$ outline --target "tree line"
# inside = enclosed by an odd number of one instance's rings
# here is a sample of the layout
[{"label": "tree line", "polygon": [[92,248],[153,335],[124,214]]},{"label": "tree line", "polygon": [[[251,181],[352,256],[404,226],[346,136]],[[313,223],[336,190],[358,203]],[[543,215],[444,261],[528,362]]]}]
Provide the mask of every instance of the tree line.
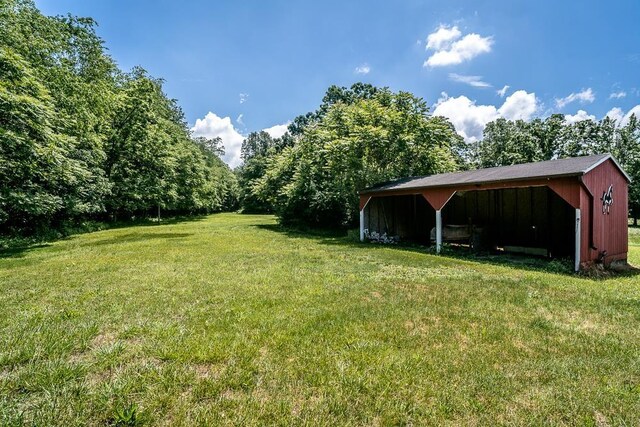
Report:
[{"label": "tree line", "polygon": [[117,67],[95,31],[96,24],[92,19],[69,16],[48,17],[40,13],[31,0],[4,0],[0,6],[0,184],[0,232],[33,232],[89,218],[126,218],[156,214],[160,210],[176,213],[204,213],[236,208],[238,191],[236,177],[220,158],[222,147],[219,139],[192,138],[178,103],[164,94],[161,79],[154,78],[139,66],[126,73]]},{"label": "tree line", "polygon": [[249,213],[275,213],[283,224],[329,227],[350,227],[357,224],[359,209],[357,191],[377,183],[405,177],[504,165],[607,152],[613,153],[633,179],[630,189],[630,206],[633,217],[640,217],[640,125],[634,115],[624,125],[608,118],[570,123],[560,113],[527,122],[499,119],[486,125],[483,139],[474,144],[465,143],[447,119],[431,115],[425,101],[409,93],[357,83],[349,87],[330,86],[317,109],[294,118],[283,137],[273,138],[265,131],[248,134],[241,147],[242,164],[234,172],[220,159],[223,149],[220,139],[193,138],[178,103],[163,93],[163,80],[152,77],[140,66],[128,72],[120,71],[95,32],[96,23],[90,18],[43,16],[31,0],[5,0],[0,8],[0,233],[12,232],[27,233],[88,219],[119,219],[155,215],[161,210],[169,214],[191,214],[240,209]]},{"label": "tree line", "polygon": [[453,171],[500,166],[601,153],[612,153],[633,180],[630,186],[629,202],[631,215],[636,221],[640,214],[640,124],[633,114],[624,125],[608,117],[598,121],[589,119],[571,123],[561,113],[530,121],[497,119],[486,126],[482,140],[472,144],[465,143],[447,119],[431,116],[424,101],[406,92],[393,93],[389,89],[358,83],[349,88],[333,86],[329,88],[319,108],[293,120],[284,136],[274,139],[264,132],[254,132],[247,137],[242,146],[243,165],[237,170],[241,191],[240,199],[242,208],[248,212],[268,212],[277,214],[282,222],[316,226],[356,226],[358,218],[358,190],[377,183],[399,178]]}]

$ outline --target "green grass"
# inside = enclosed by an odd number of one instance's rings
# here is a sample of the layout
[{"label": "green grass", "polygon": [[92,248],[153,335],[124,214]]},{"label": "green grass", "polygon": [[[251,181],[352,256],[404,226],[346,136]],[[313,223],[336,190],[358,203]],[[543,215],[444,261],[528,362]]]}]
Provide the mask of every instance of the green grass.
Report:
[{"label": "green grass", "polygon": [[[6,252],[0,256],[0,425],[221,425],[426,425],[640,425],[640,277],[633,274],[598,280],[550,271],[531,265],[430,255],[417,249],[360,244],[349,238],[282,232],[272,217],[223,214],[188,222],[100,231],[29,249]],[[640,229],[630,229],[630,262],[640,266]]]}]

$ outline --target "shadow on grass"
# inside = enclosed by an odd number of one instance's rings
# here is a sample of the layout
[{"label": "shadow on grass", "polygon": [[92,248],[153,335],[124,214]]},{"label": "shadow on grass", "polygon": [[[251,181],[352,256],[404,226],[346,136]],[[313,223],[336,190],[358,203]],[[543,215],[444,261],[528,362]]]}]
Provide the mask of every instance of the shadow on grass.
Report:
[{"label": "shadow on grass", "polygon": [[50,247],[52,243],[40,243],[36,244],[21,246],[10,247],[5,249],[0,250],[0,259],[5,258],[19,258],[24,257],[28,253],[38,249]]},{"label": "shadow on grass", "polygon": [[[119,229],[135,227],[161,227],[205,220],[206,214],[196,216],[180,216],[163,219],[159,222],[154,219],[140,219],[128,221],[108,222],[89,222],[65,232],[53,230],[46,236],[37,236],[12,238],[0,236],[0,259],[7,258],[21,258],[35,250],[50,247],[52,242],[66,240],[79,235],[98,231]],[[191,234],[184,233],[134,233],[119,237],[91,243],[98,245],[105,245],[121,242],[151,239],[187,237]]]},{"label": "shadow on grass", "polygon": [[193,233],[157,233],[135,232],[120,236],[86,243],[90,246],[100,246],[118,244],[161,239],[172,239],[189,237],[193,235]]},{"label": "shadow on grass", "polygon": [[[603,280],[620,277],[631,277],[640,275],[640,269],[631,266],[623,271],[614,271],[610,270],[576,274],[573,270],[573,260],[559,259],[538,258],[524,255],[489,252],[475,253],[465,247],[445,246],[442,253],[437,255],[446,259],[476,262],[496,266],[516,268],[531,271],[555,274],[590,280]],[[268,231],[280,233],[292,238],[307,238],[315,240],[324,245],[335,245],[349,247],[355,250],[368,249],[366,250],[389,249],[405,252],[410,252],[428,255],[436,255],[433,247],[410,243],[403,243],[395,245],[386,245],[360,242],[357,235],[346,231],[326,230],[304,230],[286,227],[276,224],[258,224],[253,227]]]}]

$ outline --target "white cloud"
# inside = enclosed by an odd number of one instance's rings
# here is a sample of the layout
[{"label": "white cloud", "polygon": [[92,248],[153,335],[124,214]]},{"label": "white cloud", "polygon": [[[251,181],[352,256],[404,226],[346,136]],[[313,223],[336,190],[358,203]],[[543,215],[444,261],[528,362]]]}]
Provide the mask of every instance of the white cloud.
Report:
[{"label": "white cloud", "polygon": [[589,115],[586,111],[582,110],[578,110],[578,112],[574,115],[565,114],[565,120],[568,124],[572,124],[580,121],[589,120],[596,120],[595,116],[593,115]]},{"label": "white cloud", "polygon": [[622,126],[626,125],[629,121],[631,115],[635,114],[636,118],[640,121],[640,105],[637,105],[630,110],[629,110],[623,119],[621,123]]},{"label": "white cloud", "polygon": [[624,113],[622,109],[618,107],[613,107],[605,116],[610,118],[615,121],[619,123],[621,123],[624,118]]},{"label": "white cloud", "polygon": [[454,98],[450,97],[445,92],[437,102],[433,115],[447,117],[453,124],[458,134],[464,138],[466,142],[471,143],[481,139],[484,128],[486,124],[498,118],[497,108],[491,105],[476,105],[475,102],[465,96],[461,96]]},{"label": "white cloud", "polygon": [[459,64],[472,59],[480,54],[490,52],[493,42],[492,37],[483,37],[475,33],[466,34],[463,38],[461,32],[456,26],[452,27],[440,26],[436,31],[428,36],[426,48],[435,52],[422,64],[426,67],[435,67]]},{"label": "white cloud", "polygon": [[528,93],[523,90],[518,90],[508,97],[506,98],[504,104],[497,110],[500,116],[510,120],[529,120],[535,113],[538,107],[535,93]]},{"label": "white cloud", "polygon": [[444,49],[449,47],[453,41],[459,39],[462,34],[457,26],[449,28],[447,26],[441,25],[435,32],[428,35],[426,48],[433,50],[439,50]]},{"label": "white cloud", "polygon": [[478,87],[482,88],[491,87],[489,83],[482,81],[482,76],[461,75],[454,73],[449,73],[449,79],[453,81],[467,84],[473,87]]},{"label": "white cloud", "polygon": [[244,93],[240,93],[239,96],[239,101],[241,105],[247,101],[248,101],[249,95],[250,94]]},{"label": "white cloud", "polygon": [[367,64],[365,63],[355,68],[354,72],[357,74],[367,74],[371,71],[371,67]]},{"label": "white cloud", "polygon": [[465,96],[450,97],[444,92],[435,105],[433,115],[447,117],[453,124],[458,134],[462,136],[468,144],[482,139],[484,129],[486,124],[501,117],[513,120],[521,119],[529,120],[538,109],[537,99],[534,93],[528,93],[523,90],[518,90],[508,97],[500,108],[490,105],[479,105]]},{"label": "white cloud", "polygon": [[502,99],[505,96],[507,91],[510,87],[509,85],[505,85],[502,89],[496,91],[496,92]]},{"label": "white cloud", "polygon": [[576,93],[572,93],[569,95],[563,98],[556,99],[556,105],[558,108],[562,108],[570,103],[577,101],[580,101],[581,103],[592,102],[595,100],[595,96],[591,88],[587,88],[589,89],[584,89],[580,92]]},{"label": "white cloud", "polygon": [[621,108],[617,107],[611,109],[606,115],[607,116],[616,121],[618,126],[624,126],[628,123],[630,119],[633,114],[640,120],[640,105],[636,105],[636,106],[632,108],[625,114]]},{"label": "white cloud", "polygon": [[241,112],[241,115],[240,113],[236,119],[236,121],[238,124],[243,126],[244,124],[243,119],[243,115]]},{"label": "white cloud", "polygon": [[277,125],[275,125],[271,127],[263,129],[266,132],[273,138],[278,138],[285,134],[287,132],[290,122],[286,122],[288,123]]},{"label": "white cloud", "polygon": [[231,121],[230,117],[218,117],[215,113],[209,112],[201,119],[197,119],[195,124],[191,129],[193,136],[202,136],[210,138],[220,137],[225,148],[225,154],[222,159],[232,167],[238,166],[241,162],[240,155],[240,151],[244,136],[236,130]]},{"label": "white cloud", "polygon": [[609,99],[620,99],[626,97],[627,93],[624,91],[617,91],[619,92],[614,92],[610,94]]},{"label": "white cloud", "polygon": [[[230,117],[220,117],[212,112],[208,112],[203,119],[197,119],[194,126],[190,129],[194,137],[203,136],[209,138],[220,137],[225,149],[225,154],[222,158],[232,169],[241,163],[241,147],[245,137],[234,126]],[[262,130],[268,133],[274,138],[280,137],[285,133],[290,122],[273,126]],[[241,113],[236,121],[241,124],[242,115]]]}]

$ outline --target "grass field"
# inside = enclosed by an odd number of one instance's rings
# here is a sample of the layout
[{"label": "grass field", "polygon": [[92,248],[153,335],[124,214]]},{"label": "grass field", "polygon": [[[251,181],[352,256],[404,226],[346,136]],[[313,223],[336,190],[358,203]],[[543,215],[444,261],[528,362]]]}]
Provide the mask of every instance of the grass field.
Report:
[{"label": "grass field", "polygon": [[[221,425],[497,425],[640,425],[640,277],[632,274],[598,281],[528,265],[431,255],[417,249],[360,244],[348,238],[288,233],[276,227],[274,217],[220,214],[193,221],[101,231],[0,256],[0,425]],[[640,229],[630,229],[630,262],[640,266]]]}]

